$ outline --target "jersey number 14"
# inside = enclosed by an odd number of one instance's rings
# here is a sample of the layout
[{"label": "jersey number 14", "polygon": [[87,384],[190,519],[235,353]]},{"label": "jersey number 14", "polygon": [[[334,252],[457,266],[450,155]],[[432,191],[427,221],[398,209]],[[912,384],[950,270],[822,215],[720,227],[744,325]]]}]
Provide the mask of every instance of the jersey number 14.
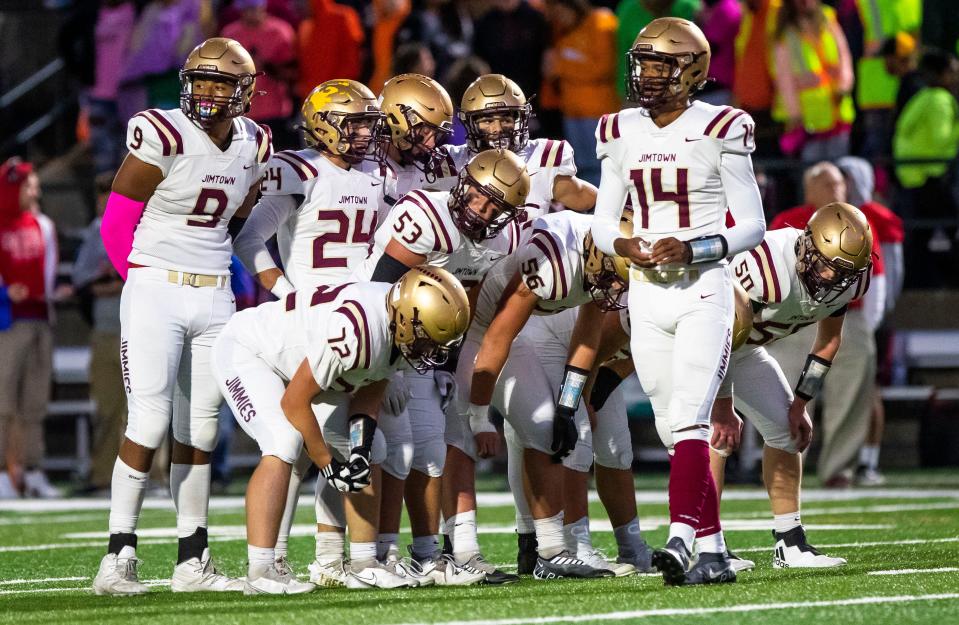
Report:
[{"label": "jersey number 14", "polygon": [[630,171],[630,177],[636,188],[640,209],[640,227],[646,230],[649,226],[649,215],[650,191],[654,202],[674,202],[678,208],[678,228],[690,228],[690,208],[688,192],[688,169],[682,168],[676,169],[676,191],[664,191],[662,179],[663,168],[639,168]]}]

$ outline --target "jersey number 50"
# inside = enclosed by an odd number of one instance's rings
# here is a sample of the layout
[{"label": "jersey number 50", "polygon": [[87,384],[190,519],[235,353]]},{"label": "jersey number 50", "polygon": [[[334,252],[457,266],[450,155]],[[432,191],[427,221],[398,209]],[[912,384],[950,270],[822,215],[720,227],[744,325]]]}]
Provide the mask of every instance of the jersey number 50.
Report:
[{"label": "jersey number 50", "polygon": [[662,176],[662,168],[639,168],[630,171],[630,177],[636,188],[638,200],[640,205],[640,226],[644,229],[649,228],[649,190],[651,190],[653,202],[676,202],[678,209],[678,221],[679,228],[690,228],[690,209],[688,191],[688,169],[682,168],[676,168],[676,191],[667,191],[663,189]]}]

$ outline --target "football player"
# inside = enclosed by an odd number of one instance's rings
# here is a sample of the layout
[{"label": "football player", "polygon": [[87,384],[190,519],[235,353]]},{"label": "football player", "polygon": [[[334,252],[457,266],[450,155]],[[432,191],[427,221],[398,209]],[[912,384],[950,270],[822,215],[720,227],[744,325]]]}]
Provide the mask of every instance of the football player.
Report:
[{"label": "football player", "polygon": [[218,573],[210,558],[207,542],[207,521],[210,484],[210,454],[216,442],[220,393],[211,377],[209,361],[213,341],[235,310],[229,275],[232,247],[227,228],[234,216],[245,217],[254,202],[261,176],[272,153],[269,130],[244,117],[255,91],[256,68],[248,52],[234,40],[213,37],[192,50],[180,73],[180,110],[145,110],[129,120],[127,138],[128,154],[116,176],[101,227],[105,246],[113,264],[126,280],[121,301],[121,355],[129,415],[112,482],[108,553],[102,560],[93,585],[96,594],[135,595],[149,590],[137,578],[136,529],[153,455],[165,439],[172,420],[173,436],[171,490],[177,511],[178,555],[171,585],[173,591],[240,591],[244,583]]},{"label": "football player", "polygon": [[257,441],[263,456],[249,483],[247,494],[247,520],[249,571],[247,577],[248,593],[290,594],[311,591],[314,585],[300,582],[275,563],[274,547],[283,511],[291,469],[305,443],[310,458],[320,467],[322,476],[338,490],[351,493],[346,498],[346,513],[351,543],[346,582],[347,588],[404,587],[408,582],[382,567],[375,558],[379,509],[379,464],[385,456],[385,441],[377,433],[377,417],[388,377],[406,364],[423,371],[444,362],[450,350],[460,343],[469,323],[469,305],[465,290],[449,272],[432,267],[417,267],[406,272],[394,285],[373,282],[293,291],[281,300],[239,313],[227,325],[215,344],[213,363],[216,380],[244,430]]},{"label": "football player", "polygon": [[[380,211],[385,212],[391,179],[365,172],[359,165],[383,162],[382,145],[378,140],[384,128],[384,118],[373,95],[365,85],[351,80],[330,80],[316,87],[302,105],[302,130],[307,147],[301,150],[277,152],[271,159],[261,187],[262,196],[235,242],[236,254],[263,286],[281,299],[294,290],[344,283],[353,268],[366,257]],[[286,558],[288,537],[293,520],[303,473],[309,464],[305,454],[294,467],[289,483],[289,497],[275,552],[281,568],[289,568]],[[277,266],[265,244],[273,235],[277,236],[283,271]]]},{"label": "football player", "polygon": [[[864,295],[868,287],[872,262],[873,234],[863,213],[849,204],[835,202],[819,208],[809,220],[805,229],[787,228],[769,231],[758,248],[734,256],[730,264],[733,275],[751,299],[755,317],[747,345],[733,355],[713,409],[713,423],[728,424],[734,420],[733,407],[753,423],[764,439],[763,474],[774,517],[774,568],[836,567],[847,563],[844,559],[823,554],[808,544],[800,515],[800,491],[802,472],[802,454],[812,441],[812,424],[805,405],[816,396],[840,346],[843,323],[848,304]],[[765,346],[816,323],[816,337],[793,391],[778,362],[767,352]],[[723,464],[721,457],[717,466],[720,485]],[[720,445],[720,455],[727,445]]]},{"label": "football player", "polygon": [[[725,257],[758,246],[765,231],[761,201],[751,163],[754,125],[748,113],[729,107],[719,107],[689,100],[706,82],[711,48],[697,25],[679,18],[658,18],[639,32],[628,58],[627,93],[640,106],[602,117],[597,128],[597,155],[601,162],[602,177],[592,231],[598,249],[625,257],[633,263],[627,306],[632,325],[631,350],[640,382],[649,395],[656,416],[668,425],[668,442],[673,449],[669,486],[670,526],[667,545],[653,554],[653,562],[668,585],[686,583],[694,539],[698,536],[699,562],[716,560],[722,563],[722,574],[702,581],[734,581],[719,528],[718,500],[709,467],[710,411],[729,359],[734,300]],[[622,237],[618,225],[627,194],[636,212],[633,237]],[[582,379],[567,375],[563,392],[574,391]],[[723,227],[728,209],[733,226]]]},{"label": "football player", "polygon": [[[456,185],[451,192],[413,190],[395,205],[375,235],[373,252],[355,273],[354,279],[391,282],[409,267],[424,263],[445,267],[468,288],[474,287],[498,260],[512,251],[515,246],[508,227],[517,216],[528,195],[530,178],[521,159],[511,152],[500,150],[487,150],[475,156],[459,174]],[[519,579],[497,570],[482,558],[478,545],[473,546],[465,559],[438,558],[439,478],[442,473],[447,451],[443,436],[447,421],[437,397],[429,388],[415,387],[409,407],[414,439],[412,466],[407,493],[407,504],[414,535],[413,560],[430,567],[439,562],[449,573],[443,583],[486,581],[490,583],[505,583]],[[426,398],[420,406],[414,406],[412,398]],[[393,521],[398,530],[399,511],[397,507]],[[470,576],[459,576],[460,568]]]},{"label": "football player", "polygon": [[[603,313],[620,307],[619,300],[628,283],[626,260],[601,253],[594,247],[590,230],[592,217],[565,211],[534,220],[528,241],[491,271],[480,288],[474,320],[456,372],[464,401],[457,401],[458,420],[451,420],[447,437],[469,458],[494,456],[499,441],[488,415],[491,402],[504,414],[522,450],[522,475],[526,493],[514,492],[518,509],[527,509],[538,541],[538,556],[533,573],[534,578],[597,577],[634,572],[634,566],[611,566],[598,554],[587,563],[574,551],[567,551],[564,536],[564,489],[555,486],[569,480],[563,465],[582,475],[589,471],[593,456],[589,421],[585,410],[567,404],[561,395],[559,406],[554,406],[568,355],[596,349]],[[543,333],[524,329],[532,315],[553,315],[578,306],[581,319],[568,344],[556,350],[539,342]],[[632,233],[631,213],[625,213],[620,227],[626,237]],[[586,517],[585,510],[578,510],[576,520]],[[590,544],[583,556],[595,553]]]}]

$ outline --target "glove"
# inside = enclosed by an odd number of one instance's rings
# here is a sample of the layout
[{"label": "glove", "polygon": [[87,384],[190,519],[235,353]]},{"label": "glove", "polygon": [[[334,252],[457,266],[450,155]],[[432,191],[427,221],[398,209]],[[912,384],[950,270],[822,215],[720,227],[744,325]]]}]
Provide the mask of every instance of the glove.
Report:
[{"label": "glove", "polygon": [[366,486],[361,485],[354,480],[350,474],[349,468],[333,458],[330,463],[320,469],[320,473],[325,480],[338,491],[346,493],[359,491]]},{"label": "glove", "polygon": [[441,398],[441,408],[444,413],[456,395],[457,389],[457,384],[454,375],[448,371],[436,369],[434,372],[434,382]]},{"label": "glove", "polygon": [[347,467],[349,471],[350,479],[362,489],[371,484],[372,474],[370,461],[372,444],[377,425],[376,420],[366,415],[358,414],[350,418],[349,426],[351,449]]},{"label": "glove", "polygon": [[574,448],[578,440],[578,432],[574,420],[575,411],[563,406],[556,406],[554,414],[553,425],[553,438],[551,448],[553,452],[552,460],[557,463],[570,454]]},{"label": "glove", "polygon": [[382,402],[382,406],[385,411],[393,415],[399,415],[405,408],[410,397],[410,392],[402,372],[397,372],[393,377],[388,386]]}]

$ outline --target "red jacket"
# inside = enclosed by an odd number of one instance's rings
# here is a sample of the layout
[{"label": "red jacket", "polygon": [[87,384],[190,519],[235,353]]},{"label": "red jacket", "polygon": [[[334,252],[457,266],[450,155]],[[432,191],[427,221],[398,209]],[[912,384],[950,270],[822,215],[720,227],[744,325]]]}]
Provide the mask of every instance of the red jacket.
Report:
[{"label": "red jacket", "polygon": [[47,319],[49,315],[46,294],[45,264],[46,252],[43,233],[38,219],[31,213],[20,209],[20,188],[23,179],[32,172],[32,168],[26,163],[4,164],[0,178],[0,277],[5,288],[16,282],[27,286],[28,296],[24,301],[12,304],[12,319]]}]

